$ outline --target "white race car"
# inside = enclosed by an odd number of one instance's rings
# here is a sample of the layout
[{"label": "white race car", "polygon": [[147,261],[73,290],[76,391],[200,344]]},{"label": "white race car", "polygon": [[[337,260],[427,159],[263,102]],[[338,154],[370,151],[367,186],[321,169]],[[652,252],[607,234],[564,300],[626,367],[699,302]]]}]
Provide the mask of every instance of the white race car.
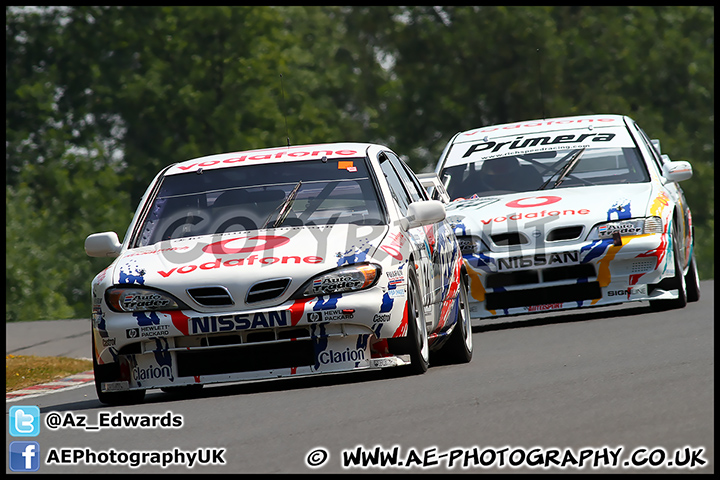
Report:
[{"label": "white race car", "polygon": [[436,173],[432,172],[433,173],[422,173],[417,175],[418,178],[431,199],[440,201],[444,203],[450,203],[451,200],[446,190],[444,185],[440,180]]},{"label": "white race car", "polygon": [[693,170],[687,161],[671,161],[630,117],[617,115],[592,115],[529,121],[478,128],[456,134],[447,145],[435,169],[453,201],[447,205],[448,219],[453,225],[467,264],[470,279],[471,315],[474,319],[648,300],[656,308],[680,308],[701,296],[693,248],[692,214],[678,183],[691,177]]},{"label": "white race car", "polygon": [[173,164],[158,174],[144,194],[122,244],[113,231],[88,236],[84,246],[89,256],[118,258],[92,281],[92,335],[96,391],[101,402],[112,404],[142,401],[147,389],[182,390],[212,383],[246,381],[404,366],[410,373],[422,373],[428,368],[431,350],[446,362],[470,362],[473,350],[466,279],[461,252],[441,202],[431,200],[411,170],[390,148],[369,144],[343,143],[275,148],[215,155]]}]

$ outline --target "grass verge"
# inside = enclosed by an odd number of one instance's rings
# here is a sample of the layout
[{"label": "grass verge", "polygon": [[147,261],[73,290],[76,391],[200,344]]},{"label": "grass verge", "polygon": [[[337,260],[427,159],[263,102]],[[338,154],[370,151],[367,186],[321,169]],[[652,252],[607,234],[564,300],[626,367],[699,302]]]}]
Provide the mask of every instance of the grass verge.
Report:
[{"label": "grass verge", "polygon": [[60,378],[87,371],[92,370],[92,361],[62,357],[47,357],[6,355],[6,393],[30,386],[45,383]]}]

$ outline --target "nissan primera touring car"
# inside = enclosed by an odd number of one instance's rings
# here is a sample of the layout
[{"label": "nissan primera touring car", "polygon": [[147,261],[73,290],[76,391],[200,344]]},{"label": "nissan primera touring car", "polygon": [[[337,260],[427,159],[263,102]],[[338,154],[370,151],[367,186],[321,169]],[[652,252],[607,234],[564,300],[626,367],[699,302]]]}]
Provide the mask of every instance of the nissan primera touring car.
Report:
[{"label": "nissan primera touring car", "polygon": [[647,301],[656,308],[680,308],[699,298],[700,292],[693,247],[692,215],[678,182],[690,178],[693,170],[687,161],[671,161],[630,117],[617,115],[592,115],[521,122],[478,128],[456,134],[447,145],[435,169],[452,201],[447,206],[448,219],[453,226],[468,266],[471,317],[478,319],[509,315],[614,304],[631,301]]},{"label": "nissan primera touring car", "polygon": [[429,200],[423,187],[405,163],[387,147],[369,144],[343,143],[265,149],[208,156],[171,165],[158,174],[145,193],[121,244],[115,232],[96,233],[86,238],[85,249],[89,256],[116,257],[113,263],[92,280],[92,338],[96,390],[102,403],[141,402],[147,389],[158,388],[168,391],[211,383],[260,380],[401,366],[411,373],[422,373],[428,368],[430,351],[447,362],[469,362],[473,351],[463,258],[441,202]]}]

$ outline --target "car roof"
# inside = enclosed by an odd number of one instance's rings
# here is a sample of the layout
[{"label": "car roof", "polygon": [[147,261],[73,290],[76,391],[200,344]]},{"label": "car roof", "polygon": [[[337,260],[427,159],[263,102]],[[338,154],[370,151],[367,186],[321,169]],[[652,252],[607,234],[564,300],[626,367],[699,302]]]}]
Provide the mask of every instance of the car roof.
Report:
[{"label": "car roof", "polygon": [[384,146],[368,143],[346,142],[332,143],[275,147],[217,154],[200,157],[171,165],[164,174],[171,175],[209,169],[224,168],[247,165],[255,165],[269,163],[281,163],[285,162],[327,158],[332,159],[365,157],[368,148],[373,147],[388,149]]},{"label": "car roof", "polygon": [[493,137],[501,136],[533,134],[581,128],[603,126],[625,126],[626,116],[615,114],[595,114],[531,120],[487,126],[460,132],[453,138],[453,143],[459,143],[467,141],[476,141],[486,136]]}]

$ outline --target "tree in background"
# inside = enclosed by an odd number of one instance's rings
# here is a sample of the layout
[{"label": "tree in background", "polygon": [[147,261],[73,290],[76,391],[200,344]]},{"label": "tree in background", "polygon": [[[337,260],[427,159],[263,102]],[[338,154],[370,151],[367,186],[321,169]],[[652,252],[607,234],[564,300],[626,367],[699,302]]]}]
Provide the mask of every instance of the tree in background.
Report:
[{"label": "tree in background", "polygon": [[103,229],[123,233],[132,218],[132,212],[153,176],[164,166],[201,155],[277,145],[364,139],[367,116],[353,105],[353,85],[363,86],[363,62],[344,45],[338,8],[197,7],[68,7],[6,8],[7,76],[6,245],[6,316],[9,321],[89,316],[88,287],[94,275],[110,262],[85,256],[82,246],[86,235]]},{"label": "tree in background", "polygon": [[[652,138],[660,139],[663,151],[672,159],[690,161],[696,174],[682,185],[693,213],[700,278],[713,278],[714,245],[714,7],[481,7],[393,7],[356,7],[347,22],[390,67],[391,81],[384,88],[383,132],[399,152],[410,153],[410,164],[416,171],[431,170],[448,141],[458,132],[487,125],[542,118],[597,113],[617,113],[632,116]],[[365,33],[377,24],[373,36]]]},{"label": "tree in background", "polygon": [[714,7],[103,7],[6,7],[6,316],[9,321],[89,316],[88,283],[110,261],[88,258],[81,247],[87,234],[108,230],[124,233],[139,199],[154,175],[165,165],[203,155],[280,145],[342,141],[382,142],[402,154],[416,171],[431,170],[446,143],[456,132],[490,124],[587,113],[618,113],[633,116],[673,159],[692,161],[696,176],[682,184],[692,208],[701,278],[713,277],[714,127]]}]

